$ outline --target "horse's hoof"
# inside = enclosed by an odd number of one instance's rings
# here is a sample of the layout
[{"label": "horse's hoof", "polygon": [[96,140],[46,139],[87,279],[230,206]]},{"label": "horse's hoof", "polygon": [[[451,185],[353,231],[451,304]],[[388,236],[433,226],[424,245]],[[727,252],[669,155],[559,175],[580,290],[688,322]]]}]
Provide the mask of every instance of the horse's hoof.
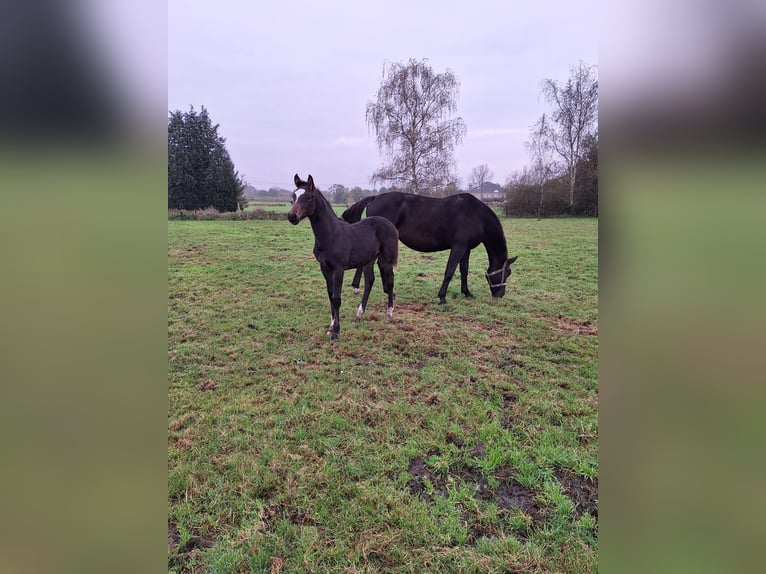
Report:
[{"label": "horse's hoof", "polygon": [[360,292],[359,288],[354,288],[354,291],[353,291],[355,295],[358,295]]},{"label": "horse's hoof", "polygon": [[446,299],[440,299],[439,305],[445,305],[446,303]]},{"label": "horse's hoof", "polygon": [[467,292],[465,292],[464,295],[467,298],[474,298],[474,295],[469,291]]}]

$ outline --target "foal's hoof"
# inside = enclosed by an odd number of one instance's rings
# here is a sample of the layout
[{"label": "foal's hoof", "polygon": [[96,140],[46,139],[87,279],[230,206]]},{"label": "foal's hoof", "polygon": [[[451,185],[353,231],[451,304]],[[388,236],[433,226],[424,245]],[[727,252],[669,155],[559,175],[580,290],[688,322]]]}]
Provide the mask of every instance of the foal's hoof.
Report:
[{"label": "foal's hoof", "polygon": [[441,298],[439,304],[440,305],[444,305],[446,304],[446,300],[445,298]]},{"label": "foal's hoof", "polygon": [[474,296],[470,291],[466,291],[465,293],[464,291],[464,296],[467,298],[474,298]]},{"label": "foal's hoof", "polygon": [[355,287],[353,291],[355,295],[358,295],[360,292],[359,288],[357,287]]}]

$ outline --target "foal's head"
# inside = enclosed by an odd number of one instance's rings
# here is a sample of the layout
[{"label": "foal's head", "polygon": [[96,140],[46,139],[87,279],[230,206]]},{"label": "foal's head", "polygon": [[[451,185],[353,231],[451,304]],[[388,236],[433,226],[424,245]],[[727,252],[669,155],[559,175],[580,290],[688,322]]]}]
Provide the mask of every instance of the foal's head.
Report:
[{"label": "foal's head", "polygon": [[311,216],[316,208],[317,197],[316,196],[318,192],[315,186],[311,175],[308,176],[308,181],[302,181],[299,176],[295,173],[294,180],[296,188],[292,197],[292,206],[288,213],[287,217],[290,222],[295,225],[305,218]]},{"label": "foal's head", "polygon": [[506,288],[507,280],[510,276],[512,272],[511,265],[517,260],[518,256],[514,256],[514,257],[507,259],[501,267],[493,271],[489,270],[485,274],[486,278],[490,288],[493,297],[500,298],[504,296]]}]

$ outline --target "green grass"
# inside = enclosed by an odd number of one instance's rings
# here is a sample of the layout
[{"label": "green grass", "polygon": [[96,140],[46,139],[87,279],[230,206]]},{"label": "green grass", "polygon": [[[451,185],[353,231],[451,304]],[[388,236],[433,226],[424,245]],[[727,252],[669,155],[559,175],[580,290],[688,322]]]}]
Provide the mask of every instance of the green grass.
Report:
[{"label": "green grass", "polygon": [[[262,209],[266,211],[281,213],[287,213],[290,208],[290,202],[266,202],[255,200],[250,200],[244,211],[250,211],[256,209]],[[333,204],[333,209],[339,217],[347,208],[347,205]]]},{"label": "green grass", "polygon": [[330,317],[323,277],[312,255],[313,237],[307,221],[295,226],[279,221],[169,221],[169,445],[169,532],[177,533],[175,544],[169,544],[169,570],[177,572],[477,572],[540,571],[591,572],[597,569],[597,220],[588,219],[504,219],[510,254],[519,256],[504,299],[492,300],[483,275],[488,259],[481,245],[472,255],[469,284],[476,298],[464,299],[456,274],[443,307],[436,298],[448,253],[421,254],[402,247],[395,280],[398,299],[392,322],[385,319],[385,299],[378,276],[362,323],[352,323],[358,300],[350,288],[351,273],[346,274],[339,341],[331,345],[325,330]]}]

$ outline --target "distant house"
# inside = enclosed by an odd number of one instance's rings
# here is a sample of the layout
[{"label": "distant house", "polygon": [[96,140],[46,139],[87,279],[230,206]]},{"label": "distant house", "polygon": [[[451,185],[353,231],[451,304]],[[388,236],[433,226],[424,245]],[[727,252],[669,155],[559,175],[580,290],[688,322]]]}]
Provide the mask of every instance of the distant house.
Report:
[{"label": "distant house", "polygon": [[500,200],[503,196],[503,188],[498,184],[491,182],[485,182],[479,190],[479,186],[469,189],[469,192],[475,196],[486,201]]}]

